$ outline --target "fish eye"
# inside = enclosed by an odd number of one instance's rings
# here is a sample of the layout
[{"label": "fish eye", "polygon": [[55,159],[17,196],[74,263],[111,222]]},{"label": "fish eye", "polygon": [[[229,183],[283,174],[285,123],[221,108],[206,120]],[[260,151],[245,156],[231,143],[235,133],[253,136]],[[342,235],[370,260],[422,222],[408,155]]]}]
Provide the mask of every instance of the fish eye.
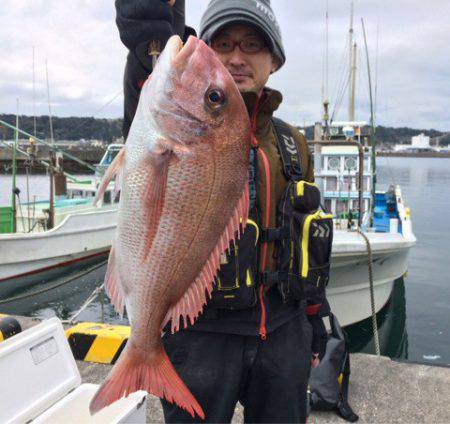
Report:
[{"label": "fish eye", "polygon": [[209,108],[215,111],[223,107],[225,103],[226,97],[225,99],[225,94],[222,89],[217,88],[213,88],[213,89],[208,90],[205,95],[206,104],[207,104]]}]

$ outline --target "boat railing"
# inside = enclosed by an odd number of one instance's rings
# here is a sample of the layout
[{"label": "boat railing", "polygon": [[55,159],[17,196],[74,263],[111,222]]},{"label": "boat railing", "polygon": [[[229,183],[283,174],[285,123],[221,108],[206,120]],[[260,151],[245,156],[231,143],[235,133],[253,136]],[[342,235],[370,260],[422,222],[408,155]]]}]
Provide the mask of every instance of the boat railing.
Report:
[{"label": "boat railing", "polygon": [[[25,131],[24,131],[17,127],[5,121],[0,119],[0,124],[8,128],[28,137],[33,140],[44,145],[53,151],[61,154],[62,156],[74,161],[95,172],[95,167],[73,155],[60,148],[53,144],[47,142]],[[16,148],[18,147],[13,145],[12,148]]]},{"label": "boat railing", "polygon": [[[50,169],[52,165],[49,163],[43,160],[35,158],[32,154],[29,153],[17,146],[15,148],[17,152],[18,152],[29,158],[34,160],[43,166],[47,169]],[[83,180],[79,180],[74,176],[73,175],[63,171],[63,173],[66,177],[68,179],[73,182],[79,183],[83,183]],[[12,150],[14,149],[14,145],[9,144],[4,141],[0,140],[0,143],[5,146],[11,149]]]}]

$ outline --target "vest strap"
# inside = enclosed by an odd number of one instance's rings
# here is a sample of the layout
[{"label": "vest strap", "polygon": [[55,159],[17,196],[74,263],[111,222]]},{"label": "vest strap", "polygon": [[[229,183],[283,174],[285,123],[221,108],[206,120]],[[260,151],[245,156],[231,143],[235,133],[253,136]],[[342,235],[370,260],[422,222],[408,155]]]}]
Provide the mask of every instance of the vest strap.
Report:
[{"label": "vest strap", "polygon": [[274,228],[265,228],[260,231],[260,238],[263,243],[275,241],[277,240],[288,239],[290,236],[289,228],[287,227],[276,227]]},{"label": "vest strap", "polygon": [[289,273],[286,271],[276,271],[272,272],[266,271],[259,274],[261,284],[268,288],[272,287],[273,285],[277,284],[282,281],[286,281],[288,278],[297,284],[301,283],[300,275]]},{"label": "vest strap", "polygon": [[273,117],[272,120],[277,137],[278,149],[282,160],[285,176],[290,180],[298,181],[303,179],[303,174],[301,164],[301,159],[297,144],[288,125],[285,122],[278,118]]}]

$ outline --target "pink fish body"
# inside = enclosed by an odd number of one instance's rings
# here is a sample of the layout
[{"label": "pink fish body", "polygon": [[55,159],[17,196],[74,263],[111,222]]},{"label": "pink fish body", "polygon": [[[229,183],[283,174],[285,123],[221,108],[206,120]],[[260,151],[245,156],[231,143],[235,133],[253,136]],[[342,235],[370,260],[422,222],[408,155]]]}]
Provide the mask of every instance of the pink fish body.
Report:
[{"label": "pink fish body", "polygon": [[180,39],[175,35],[168,42],[151,77],[144,85],[135,117],[125,146],[108,169],[99,192],[100,196],[114,174],[120,174],[121,194],[117,233],[111,251],[105,280],[107,292],[117,311],[122,314],[125,306],[131,325],[131,335],[123,352],[89,406],[93,413],[136,390],[143,390],[177,404],[193,416],[205,417],[204,411],[177,374],[165,352],[161,340],[161,331],[169,321],[172,332],[195,321],[205,305],[219,266],[219,257],[245,226],[248,213],[248,176],[250,140],[250,123],[244,102],[231,76],[207,45],[192,36],[183,47]]}]

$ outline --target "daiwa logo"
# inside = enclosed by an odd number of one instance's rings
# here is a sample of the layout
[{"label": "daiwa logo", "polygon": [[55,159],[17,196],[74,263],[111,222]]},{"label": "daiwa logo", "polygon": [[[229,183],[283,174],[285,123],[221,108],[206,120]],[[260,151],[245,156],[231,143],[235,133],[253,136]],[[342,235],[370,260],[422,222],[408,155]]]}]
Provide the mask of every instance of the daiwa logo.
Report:
[{"label": "daiwa logo", "polygon": [[256,8],[263,12],[278,29],[279,27],[274,14],[268,6],[262,2],[257,0],[252,0],[255,4]]},{"label": "daiwa logo", "polygon": [[287,151],[292,155],[296,155],[297,151],[294,138],[291,136],[289,136],[289,137],[283,134],[282,137]]},{"label": "daiwa logo", "polygon": [[330,233],[330,227],[328,226],[323,225],[323,226],[315,222],[312,222],[312,225],[315,229],[313,236],[315,238],[325,238],[329,237]]}]

